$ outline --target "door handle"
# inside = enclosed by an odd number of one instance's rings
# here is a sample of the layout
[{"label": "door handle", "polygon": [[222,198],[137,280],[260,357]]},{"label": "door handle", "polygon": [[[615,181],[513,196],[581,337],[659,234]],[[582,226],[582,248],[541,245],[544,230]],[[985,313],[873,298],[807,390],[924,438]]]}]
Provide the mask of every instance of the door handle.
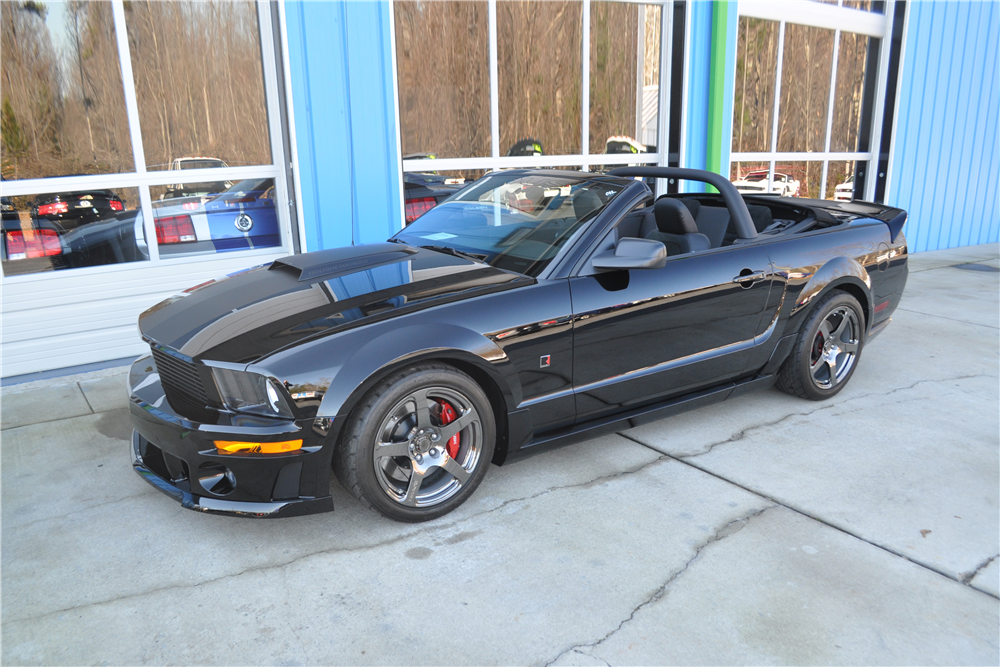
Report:
[{"label": "door handle", "polygon": [[741,275],[734,277],[732,282],[740,284],[745,287],[749,287],[749,284],[755,283],[765,279],[766,276],[764,271],[758,271],[745,275]]}]

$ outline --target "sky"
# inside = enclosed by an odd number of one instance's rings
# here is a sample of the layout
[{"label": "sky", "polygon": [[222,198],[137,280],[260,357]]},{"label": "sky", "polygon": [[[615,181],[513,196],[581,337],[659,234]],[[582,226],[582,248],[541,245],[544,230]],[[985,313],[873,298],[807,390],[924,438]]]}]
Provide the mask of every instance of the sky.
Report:
[{"label": "sky", "polygon": [[68,42],[66,28],[68,17],[66,2],[56,1],[43,2],[47,9],[46,22],[53,45],[61,53]]}]

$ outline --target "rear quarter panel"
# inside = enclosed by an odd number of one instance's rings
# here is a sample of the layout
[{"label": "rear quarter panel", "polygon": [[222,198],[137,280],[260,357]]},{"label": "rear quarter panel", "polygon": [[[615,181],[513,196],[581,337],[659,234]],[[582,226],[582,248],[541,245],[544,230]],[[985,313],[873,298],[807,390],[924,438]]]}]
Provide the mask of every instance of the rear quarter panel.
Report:
[{"label": "rear quarter panel", "polygon": [[861,219],[833,228],[796,237],[781,239],[764,245],[771,260],[777,286],[781,286],[783,293],[776,338],[798,332],[810,311],[810,307],[834,289],[843,289],[857,296],[864,310],[867,332],[874,325],[888,319],[898,305],[907,277],[907,249],[905,237],[900,233],[892,243],[888,227],[884,222],[872,219]]}]

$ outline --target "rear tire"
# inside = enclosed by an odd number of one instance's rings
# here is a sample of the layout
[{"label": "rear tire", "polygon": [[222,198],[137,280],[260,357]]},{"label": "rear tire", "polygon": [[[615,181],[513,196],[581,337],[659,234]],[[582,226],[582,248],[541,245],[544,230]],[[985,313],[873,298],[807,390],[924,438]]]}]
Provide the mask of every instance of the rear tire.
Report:
[{"label": "rear tire", "polygon": [[344,487],[365,504],[397,521],[420,522],[437,518],[455,509],[469,498],[485,476],[492,457],[495,441],[495,426],[492,408],[485,393],[469,376],[446,364],[428,363],[407,368],[390,376],[371,389],[352,412],[333,458],[333,471]]},{"label": "rear tire", "polygon": [[862,351],[864,335],[864,317],[860,306],[855,298],[843,292],[835,291],[820,301],[804,324],[792,350],[779,371],[776,386],[788,394],[812,400],[825,400],[841,392],[854,373]]}]

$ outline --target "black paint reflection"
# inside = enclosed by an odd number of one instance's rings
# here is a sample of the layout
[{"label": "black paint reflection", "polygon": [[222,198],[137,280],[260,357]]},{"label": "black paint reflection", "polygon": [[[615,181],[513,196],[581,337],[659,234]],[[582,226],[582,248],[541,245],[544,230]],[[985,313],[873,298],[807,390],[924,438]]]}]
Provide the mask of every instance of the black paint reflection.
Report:
[{"label": "black paint reflection", "polygon": [[663,269],[630,271],[628,280],[592,276],[576,278],[570,282],[576,314],[574,380],[577,393],[578,421],[597,416],[606,411],[636,402],[649,401],[738,375],[743,371],[769,297],[770,279],[745,287],[732,281],[744,268],[769,273],[769,259],[762,249],[749,247],[670,260]]},{"label": "black paint reflection", "polygon": [[405,311],[410,311],[477,293],[507,288],[530,280],[473,261],[424,250],[403,261],[395,261],[311,282],[300,282],[295,272],[260,266],[177,296],[143,314],[139,323],[144,334],[193,358],[239,363],[249,363],[271,352],[314,335],[330,333]]}]

